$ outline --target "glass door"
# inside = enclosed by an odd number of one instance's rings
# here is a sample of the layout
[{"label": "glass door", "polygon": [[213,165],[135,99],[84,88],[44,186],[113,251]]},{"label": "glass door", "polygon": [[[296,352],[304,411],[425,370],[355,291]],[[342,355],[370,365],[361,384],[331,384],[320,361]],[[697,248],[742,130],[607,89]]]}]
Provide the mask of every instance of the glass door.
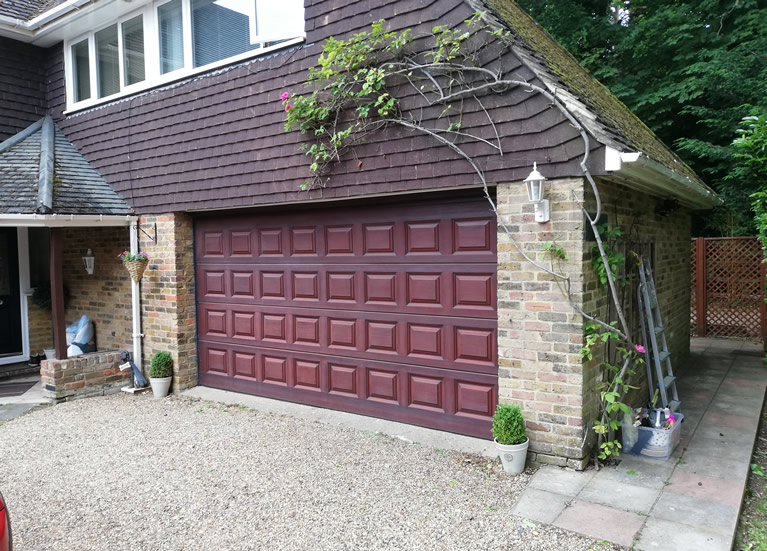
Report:
[{"label": "glass door", "polygon": [[17,235],[17,228],[0,227],[0,358],[11,356],[19,356],[23,354],[23,347],[21,317],[21,311]]}]

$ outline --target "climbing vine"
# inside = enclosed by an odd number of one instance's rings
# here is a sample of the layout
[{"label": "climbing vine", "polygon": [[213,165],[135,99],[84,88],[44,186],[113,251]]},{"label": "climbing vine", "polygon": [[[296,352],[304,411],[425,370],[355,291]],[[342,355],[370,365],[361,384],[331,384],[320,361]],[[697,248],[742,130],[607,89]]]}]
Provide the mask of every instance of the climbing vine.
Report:
[{"label": "climbing vine", "polygon": [[[620,365],[603,362],[607,378],[598,385],[600,413],[594,424],[599,459],[616,454],[621,445],[615,439],[616,415],[629,409],[621,399],[631,387],[627,381],[634,373],[633,366],[639,359],[618,296],[616,274],[624,259],[609,244],[620,235],[618,228],[600,230],[601,202],[598,188],[587,167],[590,148],[589,136],[579,122],[558,99],[545,88],[508,76],[502,65],[503,55],[513,44],[511,33],[486,13],[477,13],[456,29],[438,25],[425,35],[416,35],[410,30],[387,32],[384,21],[376,21],[368,31],[358,33],[345,40],[330,38],[324,43],[322,52],[307,77],[308,95],[287,91],[280,97],[285,110],[286,130],[299,132],[309,137],[309,142],[301,146],[309,158],[310,177],[300,186],[305,190],[322,189],[328,184],[331,164],[355,158],[355,148],[372,135],[390,126],[398,126],[430,137],[468,163],[483,186],[484,194],[496,216],[500,228],[525,260],[553,277],[573,309],[585,319],[585,342],[580,354],[592,360],[595,346],[616,342],[620,353]],[[573,296],[570,277],[557,266],[569,259],[564,249],[554,242],[543,247],[555,261],[549,269],[515,241],[513,232],[499,214],[482,168],[470,151],[469,144],[482,144],[503,157],[502,141],[495,123],[482,100],[493,94],[502,94],[517,88],[545,97],[579,133],[583,143],[582,171],[592,190],[596,207],[595,212],[587,212],[583,201],[574,196],[595,235],[594,267],[602,286],[608,289],[618,318],[617,322],[608,323],[584,311]],[[487,119],[494,136],[483,137],[464,128],[461,118],[469,102],[473,102]],[[402,101],[408,91],[422,102],[419,108],[405,108]],[[435,108],[435,117],[423,115],[429,108]]]}]

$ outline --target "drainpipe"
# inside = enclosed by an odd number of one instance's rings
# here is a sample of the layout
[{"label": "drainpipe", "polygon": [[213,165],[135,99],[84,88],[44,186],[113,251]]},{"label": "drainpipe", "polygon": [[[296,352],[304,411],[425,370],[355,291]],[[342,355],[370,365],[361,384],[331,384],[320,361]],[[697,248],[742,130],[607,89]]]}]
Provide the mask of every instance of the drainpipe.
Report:
[{"label": "drainpipe", "polygon": [[[141,332],[140,283],[131,279],[132,317],[133,358],[133,360],[140,372],[142,370],[142,337],[145,336]],[[138,224],[137,218],[134,223],[130,227],[130,252],[136,255],[139,251]]]}]

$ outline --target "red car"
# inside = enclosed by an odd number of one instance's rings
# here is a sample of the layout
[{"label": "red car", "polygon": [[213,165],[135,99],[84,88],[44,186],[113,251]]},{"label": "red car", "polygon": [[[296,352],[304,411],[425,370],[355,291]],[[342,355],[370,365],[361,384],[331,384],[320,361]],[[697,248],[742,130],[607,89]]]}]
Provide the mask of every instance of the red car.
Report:
[{"label": "red car", "polygon": [[4,499],[0,493],[0,551],[12,551],[12,540],[10,518],[7,508],[5,506]]}]

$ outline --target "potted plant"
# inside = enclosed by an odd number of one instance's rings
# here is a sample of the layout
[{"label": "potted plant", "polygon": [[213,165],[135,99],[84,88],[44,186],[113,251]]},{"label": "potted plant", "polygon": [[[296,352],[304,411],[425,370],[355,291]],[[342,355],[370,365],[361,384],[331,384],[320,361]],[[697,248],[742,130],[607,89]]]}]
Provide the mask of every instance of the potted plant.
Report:
[{"label": "potted plant", "polygon": [[149,258],[148,254],[144,252],[141,252],[134,254],[126,250],[117,256],[123,263],[133,280],[139,282],[148,264]]},{"label": "potted plant", "polygon": [[517,405],[499,404],[493,417],[492,424],[492,432],[502,463],[505,472],[514,475],[522,473],[525,467],[526,456],[529,443],[521,410]]},{"label": "potted plant", "polygon": [[168,352],[160,351],[152,356],[149,373],[149,378],[155,400],[167,396],[172,379],[173,369],[173,361],[171,356]]}]

